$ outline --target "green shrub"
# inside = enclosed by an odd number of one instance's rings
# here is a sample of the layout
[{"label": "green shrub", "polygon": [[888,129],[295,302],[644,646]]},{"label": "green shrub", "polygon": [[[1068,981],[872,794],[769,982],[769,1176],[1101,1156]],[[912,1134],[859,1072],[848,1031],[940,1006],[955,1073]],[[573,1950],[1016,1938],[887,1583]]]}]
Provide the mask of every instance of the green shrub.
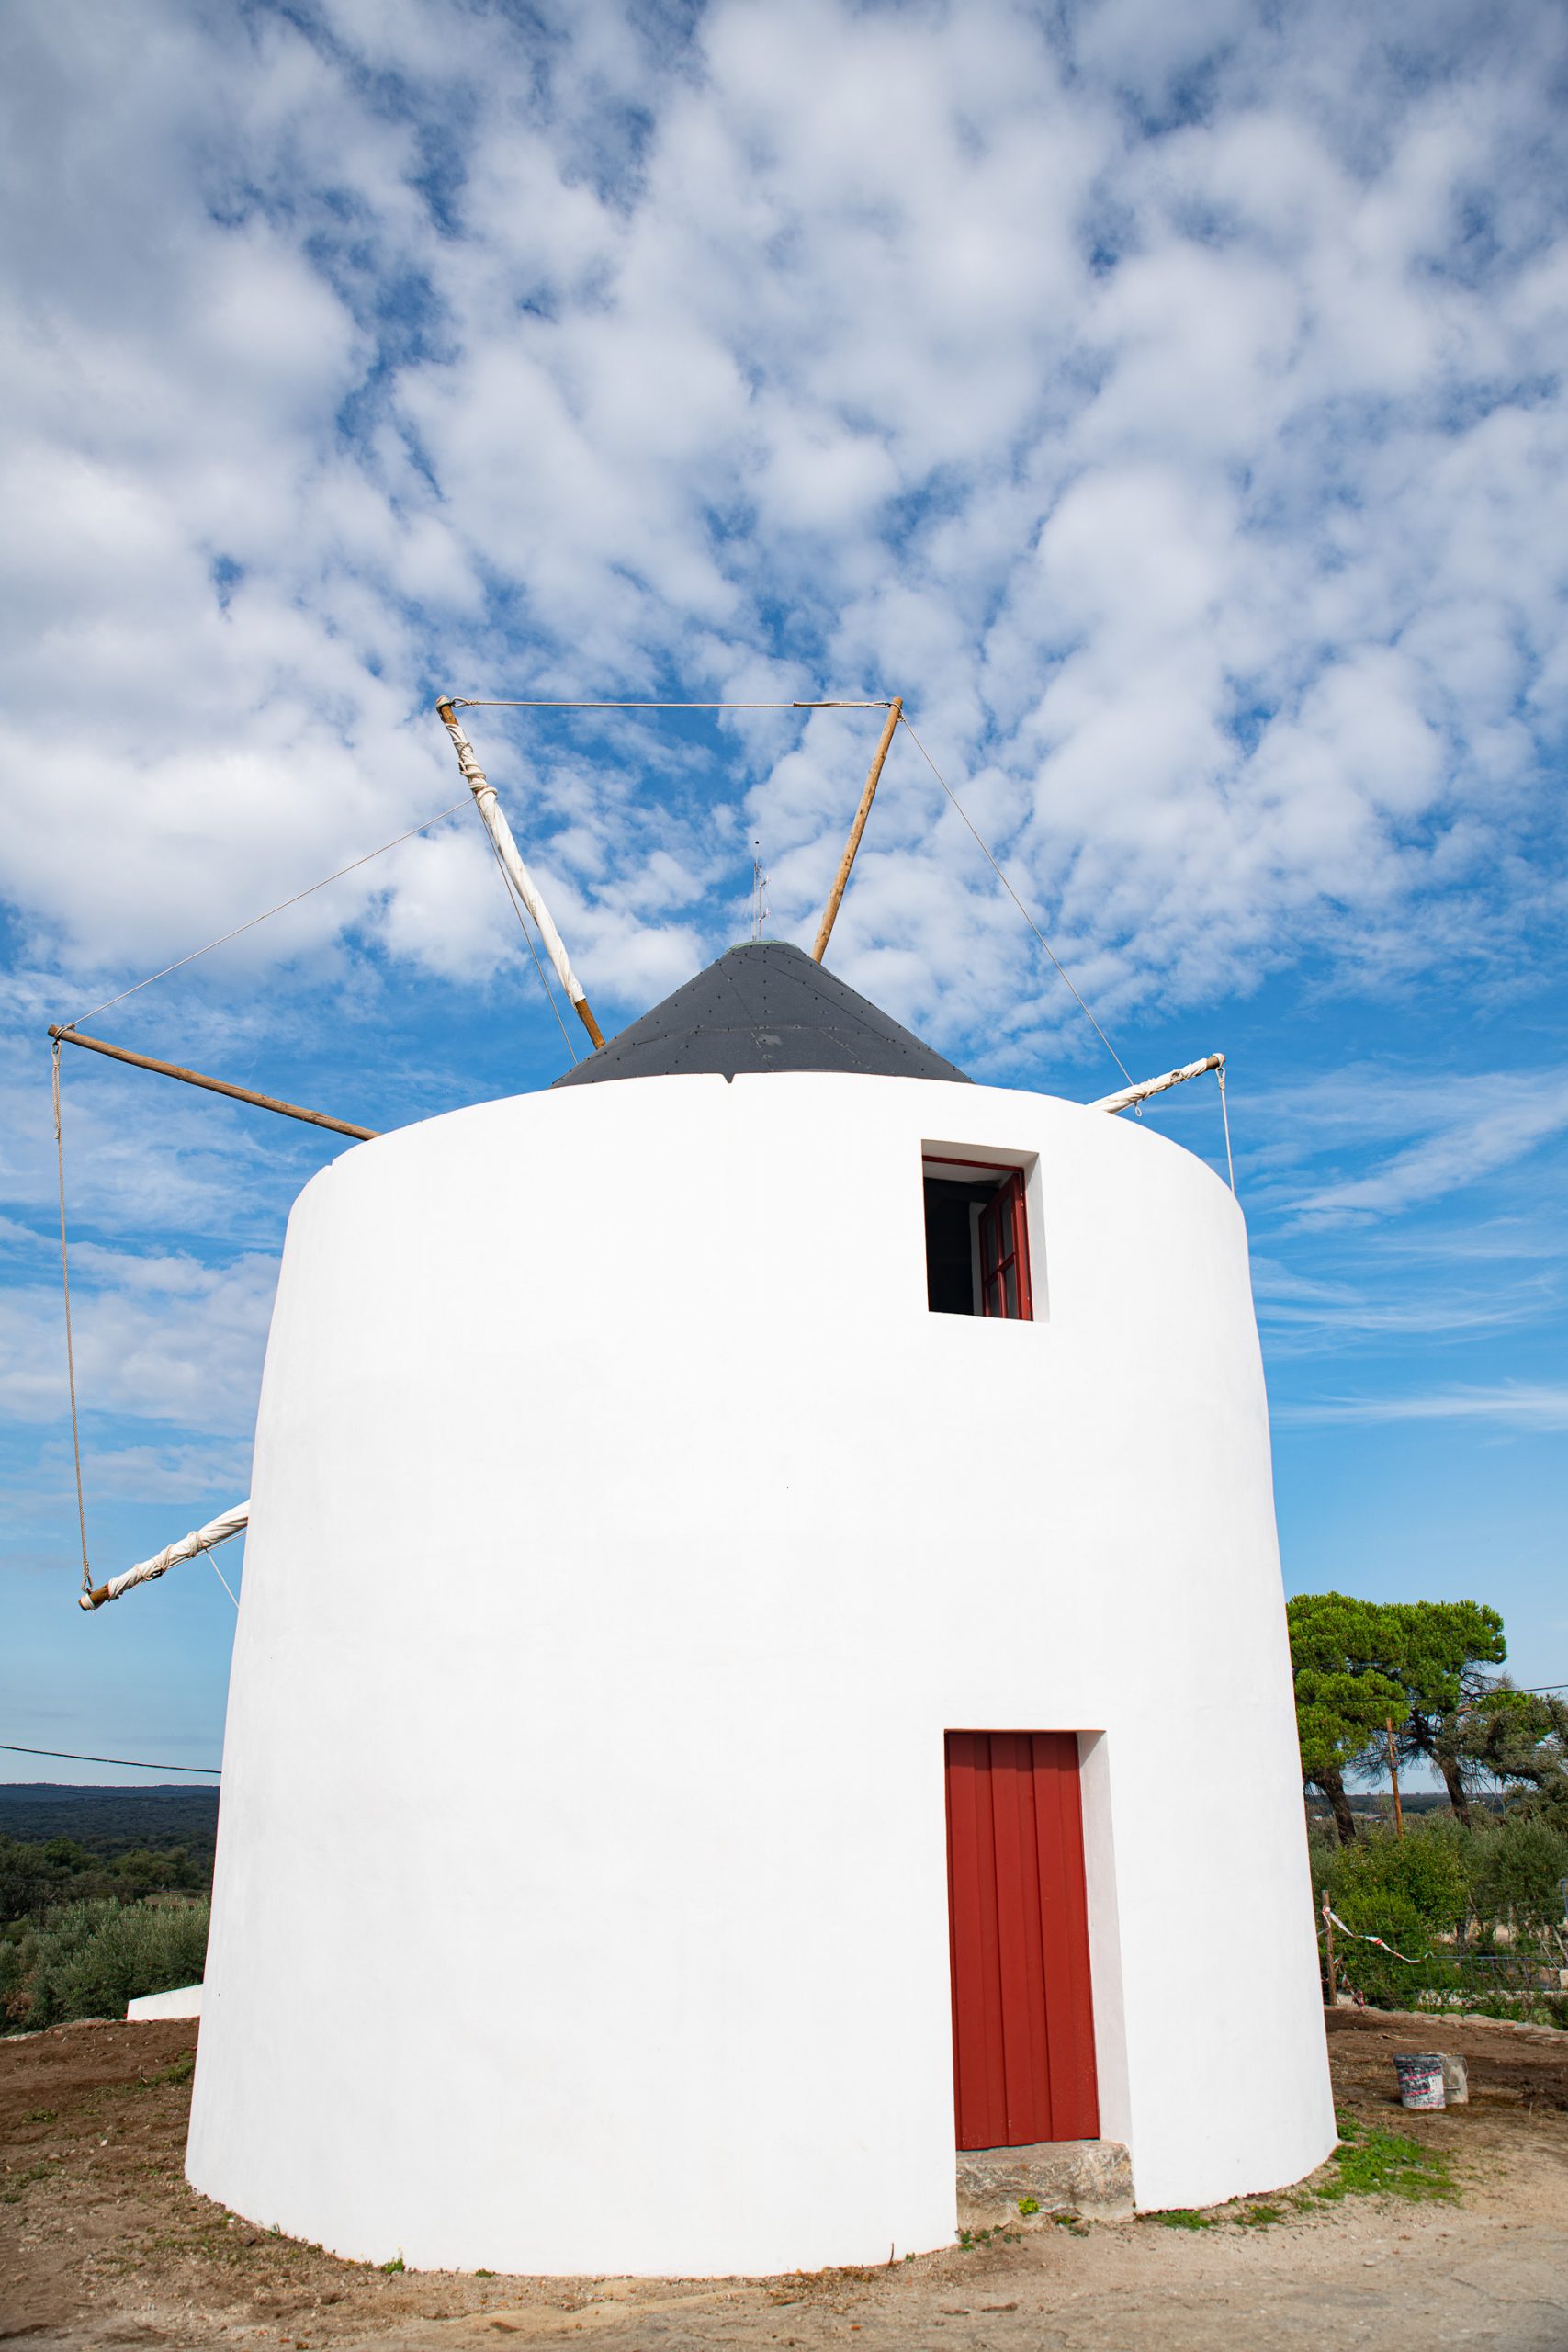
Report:
[{"label": "green shrub", "polygon": [[[1472,1829],[1444,1813],[1410,1820],[1402,1840],[1389,1825],[1377,1826],[1343,1849],[1314,1838],[1311,1849],[1314,1890],[1327,1889],[1333,1907],[1353,1934],[1336,1939],[1339,1979],[1377,2007],[1451,2006],[1516,2018],[1549,2011],[1557,1996],[1556,1972],[1561,1959],[1553,1925],[1562,1916],[1562,1881],[1568,1876],[1568,1834],[1540,1814],[1511,1807],[1500,1816],[1483,1817]],[[1403,1960],[1360,1939],[1381,1937]]]},{"label": "green shrub", "polygon": [[1464,1857],[1450,1836],[1413,1826],[1403,1838],[1380,1829],[1344,1850],[1330,1885],[1336,1908],[1352,1928],[1399,1941],[1391,1922],[1405,1934],[1446,1928],[1465,1915],[1469,1899]]},{"label": "green shrub", "polygon": [[1319,1886],[1326,1885],[1335,1911],[1357,1938],[1378,1937],[1393,1949],[1390,1953],[1369,1942],[1340,1938],[1337,1953],[1343,1978],[1377,2007],[1413,2007],[1422,1989],[1449,1989],[1456,1979],[1452,1951],[1435,1946],[1435,1939],[1464,1918],[1470,1907],[1467,1835],[1447,1821],[1410,1825],[1402,1839],[1389,1827],[1371,1830],[1351,1847],[1315,1853]]},{"label": "green shrub", "polygon": [[1471,1879],[1474,1906],[1483,1917],[1493,1919],[1511,1916],[1521,1924],[1542,1925],[1562,1921],[1563,1905],[1561,1883],[1568,1874],[1568,1838],[1543,1819],[1506,1815],[1498,1825],[1480,1830],[1472,1841]]},{"label": "green shrub", "polygon": [[36,2029],[79,2017],[121,2017],[130,1999],[200,1981],[204,1971],[209,1923],[208,1903],[130,1902],[104,1898],[67,1905],[50,1913],[45,1924],[0,1948],[0,2000],[12,2029]]}]

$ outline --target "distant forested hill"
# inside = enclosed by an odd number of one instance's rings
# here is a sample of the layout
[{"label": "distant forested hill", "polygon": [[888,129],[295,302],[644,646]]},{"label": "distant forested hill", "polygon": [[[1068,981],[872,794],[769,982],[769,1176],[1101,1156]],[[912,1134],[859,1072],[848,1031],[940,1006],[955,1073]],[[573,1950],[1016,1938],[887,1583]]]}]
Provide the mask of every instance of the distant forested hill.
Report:
[{"label": "distant forested hill", "polygon": [[217,1826],[218,1794],[217,1787],[153,1785],[150,1787],[85,1786],[43,1783],[0,1783],[0,1836],[37,1844],[62,1838],[106,1860],[145,1849],[159,1851],[183,1846],[194,1860],[201,1857],[209,1871]]}]

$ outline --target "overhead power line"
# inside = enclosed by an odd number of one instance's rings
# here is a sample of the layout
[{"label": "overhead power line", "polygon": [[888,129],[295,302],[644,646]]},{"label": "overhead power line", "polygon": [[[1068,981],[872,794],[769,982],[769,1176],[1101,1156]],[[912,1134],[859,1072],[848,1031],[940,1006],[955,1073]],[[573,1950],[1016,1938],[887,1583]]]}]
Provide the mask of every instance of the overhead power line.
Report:
[{"label": "overhead power line", "polygon": [[78,1760],[158,1771],[170,1771],[216,1778],[221,1778],[220,1768],[192,1767],[170,1763],[155,1763],[143,1760],[80,1754],[69,1751],[54,1751],[0,1741],[0,1750],[49,1758],[58,1760]]}]

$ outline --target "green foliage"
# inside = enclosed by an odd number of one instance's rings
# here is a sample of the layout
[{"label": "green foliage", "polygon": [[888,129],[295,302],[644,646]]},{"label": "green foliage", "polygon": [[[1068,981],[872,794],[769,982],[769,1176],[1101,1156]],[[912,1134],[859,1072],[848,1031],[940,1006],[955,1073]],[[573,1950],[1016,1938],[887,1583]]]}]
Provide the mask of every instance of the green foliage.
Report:
[{"label": "green foliage", "polygon": [[1534,1809],[1568,1819],[1568,1705],[1553,1694],[1521,1691],[1502,1680],[1478,1694],[1468,1712],[1464,1728],[1466,1756],[1475,1769],[1504,1783],[1512,1782],[1533,1794]]},{"label": "green foliage", "polygon": [[1330,1799],[1341,1841],[1352,1842],[1358,1828],[1344,1791],[1346,1776],[1381,1776],[1390,1738],[1400,1762],[1427,1761],[1441,1772],[1451,1805],[1468,1825],[1471,1789],[1486,1781],[1532,1791],[1533,1810],[1568,1821],[1568,1706],[1548,1694],[1523,1693],[1482,1670],[1501,1664],[1506,1653],[1503,1622],[1495,1610],[1472,1600],[1376,1604],[1332,1592],[1295,1597],[1288,1606],[1303,1780]]},{"label": "green foliage", "polygon": [[39,1845],[63,1835],[103,1861],[136,1849],[168,1850],[179,1846],[199,1859],[204,1885],[209,1878],[218,1813],[218,1789],[199,1786],[103,1787],[35,1783],[0,1783],[0,1835]]},{"label": "green foliage", "polygon": [[[1332,1907],[1353,1935],[1337,1935],[1338,1978],[1375,2006],[1411,2008],[1432,2001],[1482,2013],[1552,2022],[1568,2006],[1557,1990],[1563,1880],[1568,1877],[1568,1833],[1549,1820],[1517,1809],[1482,1816],[1472,1829],[1447,1813],[1411,1821],[1402,1840],[1386,1823],[1345,1848],[1315,1836],[1310,1849],[1314,1887],[1327,1892]],[[1363,1940],[1380,1937],[1404,1959]]]},{"label": "green foliage", "polygon": [[1018,2201],[1018,2211],[1021,2216],[1028,2217],[1038,2213],[1041,2210],[1039,2200],[1032,2196],[1026,2196]]},{"label": "green foliage", "polygon": [[1381,1663],[1386,1645],[1384,1613],[1377,1605],[1333,1592],[1293,1597],[1287,1610],[1303,1776],[1321,1786],[1326,1774],[1333,1781],[1350,1768],[1387,1716],[1404,1717],[1405,1689]]},{"label": "green foliage", "polygon": [[1506,1916],[1526,1926],[1543,1927],[1560,1922],[1563,1917],[1562,1880],[1568,1877],[1568,1828],[1558,1828],[1550,1819],[1511,1814],[1478,1831],[1471,1841],[1470,1884],[1474,1909],[1484,1918],[1495,1919]]},{"label": "green foliage", "polygon": [[158,1851],[142,1846],[108,1856],[94,1853],[70,1837],[54,1837],[37,1843],[0,1835],[0,1930],[19,1921],[41,1924],[51,1910],[65,1903],[113,1896],[133,1901],[158,1892],[202,1892],[209,1884],[210,1866],[207,1857],[194,1858],[183,1845]]},{"label": "green foliage", "polygon": [[1335,1910],[1354,1928],[1398,1942],[1397,1926],[1426,1936],[1467,1926],[1483,1939],[1501,1922],[1526,1927],[1551,1927],[1562,1917],[1562,1882],[1568,1877],[1568,1829],[1548,1817],[1516,1806],[1498,1815],[1484,1815],[1469,1829],[1446,1812],[1409,1820],[1402,1839],[1385,1821],[1346,1849],[1315,1833],[1309,1847],[1314,1886],[1326,1891]]},{"label": "green foliage", "polygon": [[190,2080],[194,2075],[195,2054],[194,2051],[183,2053],[165,2067],[138,2078],[138,2088],[151,2088],[164,2085],[179,2084]]},{"label": "green foliage", "polygon": [[1336,2117],[1341,2142],[1321,2174],[1310,2184],[1279,2199],[1201,2211],[1175,2209],[1149,2217],[1164,2226],[1193,2232],[1214,2228],[1226,2220],[1242,2228],[1261,2228],[1359,2196],[1382,2196],[1408,2202],[1458,2202],[1450,2157],[1409,2137],[1365,2123],[1342,2111]]},{"label": "green foliage", "polygon": [[1383,2195],[1413,2202],[1458,2200],[1450,2157],[1407,2136],[1364,2124],[1342,2113],[1338,2118],[1341,2143],[1331,2161],[1327,2177],[1304,2194],[1317,2202],[1337,2202],[1354,2195]]},{"label": "green foliage", "polygon": [[204,1969],[209,1910],[206,1901],[144,1900],[127,1904],[111,1897],[67,1905],[51,1913],[45,1922],[0,1945],[0,2003],[11,2030],[38,2029],[74,2018],[120,2016],[130,1999],[200,1981]]},{"label": "green foliage", "polygon": [[1507,1655],[1503,1623],[1498,1611],[1472,1600],[1385,1604],[1379,1610],[1385,1666],[1404,1686],[1409,1704],[1434,1717],[1450,1713],[1460,1706],[1468,1672],[1480,1666],[1501,1664]]},{"label": "green foliage", "polygon": [[1398,1940],[1395,1927],[1425,1942],[1433,1932],[1464,1917],[1471,1900],[1465,1854],[1451,1836],[1413,1824],[1403,1838],[1384,1832],[1365,1837],[1337,1856],[1326,1874],[1335,1906],[1350,1928]]},{"label": "green foliage", "polygon": [[40,1917],[48,1907],[59,1874],[51,1867],[44,1848],[0,1836],[0,1925],[30,1917]]},{"label": "green foliage", "polygon": [[7,2176],[4,2188],[0,2188],[0,2201],[9,2204],[21,2203],[28,2187],[48,2177],[51,2167],[47,2160],[38,2160],[30,2166]]},{"label": "green foliage", "polygon": [[191,1818],[199,1835],[203,1821],[183,1803],[190,1792],[162,1792],[163,1809],[139,1802],[148,1792],[23,1790],[20,1806],[0,1814],[32,1827],[82,1820],[84,1838],[58,1834],[31,1838],[0,1834],[0,2030],[42,2026],[73,2016],[122,2013],[126,1999],[197,1980],[202,1973],[207,1913],[203,1896],[210,1880],[210,1843],[193,1850],[182,1842],[161,1849],[134,1841],[133,1830]]}]

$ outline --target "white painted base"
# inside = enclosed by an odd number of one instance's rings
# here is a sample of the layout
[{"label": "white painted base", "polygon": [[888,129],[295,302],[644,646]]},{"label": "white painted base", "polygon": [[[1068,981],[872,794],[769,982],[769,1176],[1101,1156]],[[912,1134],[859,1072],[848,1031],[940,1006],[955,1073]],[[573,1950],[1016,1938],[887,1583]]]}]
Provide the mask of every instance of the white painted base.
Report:
[{"label": "white painted base", "polygon": [[197,2018],[201,2016],[203,1986],[198,1984],[188,1987],[172,1989],[131,2000],[128,2005],[126,2015],[128,2021]]}]

